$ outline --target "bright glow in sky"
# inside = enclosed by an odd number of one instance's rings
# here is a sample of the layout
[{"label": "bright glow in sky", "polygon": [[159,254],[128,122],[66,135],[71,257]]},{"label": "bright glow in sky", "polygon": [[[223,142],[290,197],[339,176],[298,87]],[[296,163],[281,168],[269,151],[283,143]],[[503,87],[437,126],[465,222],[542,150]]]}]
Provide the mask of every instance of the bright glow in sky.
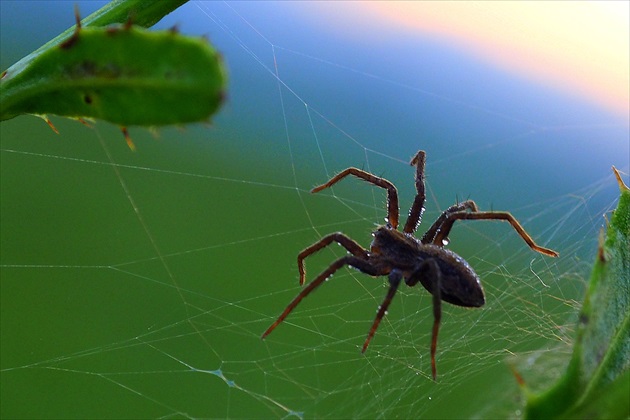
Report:
[{"label": "bright glow in sky", "polygon": [[[453,45],[503,68],[596,103],[627,119],[630,111],[630,66],[629,62],[630,40],[630,1],[490,1],[362,2],[360,17],[356,13],[356,2],[354,16],[343,15],[353,22],[346,21],[344,27],[374,31],[374,25],[386,31],[409,31],[432,35],[447,41]],[[344,19],[334,19],[340,23]]]}]

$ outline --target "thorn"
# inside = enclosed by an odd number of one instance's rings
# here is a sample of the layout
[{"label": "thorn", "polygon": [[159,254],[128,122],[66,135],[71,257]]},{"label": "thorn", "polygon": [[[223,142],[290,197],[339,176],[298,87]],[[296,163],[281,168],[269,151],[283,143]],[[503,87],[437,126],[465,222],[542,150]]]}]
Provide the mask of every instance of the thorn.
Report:
[{"label": "thorn", "polygon": [[128,131],[126,127],[121,127],[121,130],[124,136],[128,146],[132,151],[136,151],[136,147],[128,133]]},{"label": "thorn", "polygon": [[79,33],[81,29],[81,20],[78,5],[75,4],[75,17],[76,23],[75,30],[72,36],[65,41],[60,44],[60,48],[65,49],[69,49],[78,41],[79,37]]},{"label": "thorn", "polygon": [[612,166],[612,168],[618,183],[621,191],[629,191],[630,189],[625,184],[619,172],[615,167],[616,166]]},{"label": "thorn", "polygon": [[5,71],[7,70],[3,71],[1,77],[0,75],[0,79],[5,79],[3,78],[7,75],[7,71]]},{"label": "thorn", "polygon": [[76,3],[74,8],[76,24],[75,32],[78,32],[81,28],[81,21],[79,9],[77,4]]},{"label": "thorn", "polygon": [[59,132],[50,120],[45,116],[43,116],[43,117],[45,121],[49,126],[56,134],[60,134]]},{"label": "thorn", "polygon": [[510,368],[520,388],[525,388],[526,386],[525,382],[523,378],[514,366],[510,366]]},{"label": "thorn", "polygon": [[178,24],[174,24],[169,30],[172,34],[179,34],[180,31],[179,30]]},{"label": "thorn", "polygon": [[76,119],[84,125],[90,128],[93,128],[93,125],[84,119],[80,117]]},{"label": "thorn", "polygon": [[135,14],[136,16],[135,10],[131,10],[129,13],[128,18],[124,24],[123,27],[124,30],[129,30],[132,28],[135,18]]}]

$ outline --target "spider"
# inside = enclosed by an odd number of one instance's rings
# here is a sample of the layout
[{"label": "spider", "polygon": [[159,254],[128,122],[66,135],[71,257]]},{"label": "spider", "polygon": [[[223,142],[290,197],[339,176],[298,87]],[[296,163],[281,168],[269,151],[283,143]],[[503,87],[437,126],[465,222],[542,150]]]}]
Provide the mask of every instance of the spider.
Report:
[{"label": "spider", "polygon": [[304,266],[304,259],[334,242],[344,247],[349,254],[335,261],[306,286],[289,304],[274,323],[263,333],[262,340],[271,333],[293,310],[301,301],[343,266],[348,265],[370,276],[388,276],[389,289],[378,311],[362,348],[362,354],[366,350],[386,312],[402,280],[410,287],[420,283],[432,295],[433,313],[434,318],[430,348],[432,375],[434,382],[437,376],[435,356],[441,317],[442,301],[462,307],[482,307],[485,302],[484,292],[478,276],[463,258],[444,247],[448,242],[448,236],[456,220],[500,220],[509,222],[531,249],[547,256],[558,257],[558,252],[537,245],[516,219],[509,212],[491,211],[479,211],[474,201],[468,200],[454,205],[446,209],[420,239],[413,236],[421,220],[425,201],[424,173],[426,154],[422,149],[412,159],[409,164],[416,167],[415,185],[417,192],[402,232],[398,231],[399,211],[397,189],[390,181],[353,167],[347,168],[322,185],[313,188],[310,192],[315,193],[332,186],[347,176],[352,175],[387,191],[387,213],[386,224],[377,228],[373,233],[373,239],[369,251],[352,239],[340,232],[329,234],[299,253],[297,259],[300,285],[305,284],[306,272]]}]

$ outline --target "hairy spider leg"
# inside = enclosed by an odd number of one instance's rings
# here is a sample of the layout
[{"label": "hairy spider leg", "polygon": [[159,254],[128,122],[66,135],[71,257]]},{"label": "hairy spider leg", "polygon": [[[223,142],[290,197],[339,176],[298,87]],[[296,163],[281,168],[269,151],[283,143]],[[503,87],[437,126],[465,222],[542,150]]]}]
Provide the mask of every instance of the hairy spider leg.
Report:
[{"label": "hairy spider leg", "polygon": [[291,312],[300,302],[327,279],[333,275],[337,270],[345,265],[351,266],[366,274],[373,276],[380,276],[388,273],[390,269],[375,267],[365,260],[351,255],[347,255],[335,261],[304,288],[289,304],[278,318],[263,334],[261,338],[263,339],[273,331]]},{"label": "hairy spider leg", "polygon": [[[478,212],[478,208],[476,204],[473,200],[468,200],[451,206],[442,212],[441,214],[423,236],[421,240],[422,244],[434,243],[435,236],[442,228],[442,226],[447,217],[452,213],[459,212],[467,210],[474,212]],[[442,238],[446,240],[448,233]],[[438,246],[443,246],[443,243],[439,243]]]},{"label": "hairy spider leg", "polygon": [[399,218],[399,208],[397,190],[393,184],[384,178],[379,177],[357,168],[350,167],[336,175],[324,184],[313,188],[310,193],[316,193],[326,188],[330,187],[348,175],[352,175],[379,187],[383,188],[387,190],[387,203],[388,207],[387,222],[393,229],[397,229]]},{"label": "hairy spider leg", "polygon": [[426,262],[428,265],[430,273],[434,282],[433,299],[433,309],[434,321],[432,329],[431,350],[430,348],[432,374],[433,380],[436,381],[437,373],[436,362],[435,358],[437,349],[437,344],[438,336],[441,320],[441,273],[435,260],[427,260]]},{"label": "hairy spider leg", "polygon": [[342,233],[336,232],[325,236],[320,240],[299,253],[297,259],[299,274],[299,281],[300,285],[303,285],[305,281],[306,273],[304,265],[304,259],[323,248],[329,245],[334,241],[341,245],[349,252],[355,256],[364,259],[368,259],[368,251],[365,249],[355,241]]},{"label": "hairy spider leg", "polygon": [[424,211],[425,198],[426,198],[425,192],[424,171],[425,169],[426,153],[420,149],[410,162],[410,165],[416,166],[416,171],[415,184],[417,193],[413,203],[410,209],[406,223],[404,227],[403,232],[411,234],[415,232],[418,226],[421,222],[422,215]]},{"label": "hairy spider leg", "polygon": [[511,225],[529,246],[533,250],[552,257],[558,257],[559,255],[556,251],[537,245],[531,237],[514,217],[508,212],[502,212],[487,211],[483,212],[474,212],[470,213],[464,212],[456,212],[448,214],[435,236],[433,243],[437,245],[442,244],[443,239],[447,237],[453,225],[456,220],[499,220],[508,221]]},{"label": "hairy spider leg", "polygon": [[365,352],[379,325],[386,312],[399,286],[402,278],[402,271],[395,269],[389,273],[389,279],[390,287],[387,294],[382,303],[379,307],[378,311],[371,328],[365,341],[362,349],[362,353]]},{"label": "hairy spider leg", "polygon": [[433,380],[436,381],[437,373],[435,357],[437,348],[437,342],[441,319],[441,308],[442,298],[441,300],[442,275],[437,262],[433,259],[427,259],[421,263],[416,271],[407,279],[405,279],[406,284],[411,287],[415,286],[423,278],[428,278],[432,283],[432,297],[434,321],[432,330],[431,347],[431,363]]}]

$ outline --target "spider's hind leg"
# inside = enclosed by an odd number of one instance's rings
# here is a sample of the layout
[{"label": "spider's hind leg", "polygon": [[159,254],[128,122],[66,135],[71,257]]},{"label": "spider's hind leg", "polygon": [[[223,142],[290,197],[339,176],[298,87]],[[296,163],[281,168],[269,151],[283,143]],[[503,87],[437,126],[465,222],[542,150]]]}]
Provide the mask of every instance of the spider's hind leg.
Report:
[{"label": "spider's hind leg", "polygon": [[389,275],[389,279],[390,287],[386,296],[382,303],[379,307],[377,314],[372,325],[362,349],[362,352],[365,352],[379,325],[387,311],[388,308],[400,284],[401,280],[403,276],[401,271],[397,269],[393,269]]},{"label": "spider's hind leg", "polygon": [[374,266],[367,261],[351,255],[348,255],[335,261],[325,270],[321,273],[302,290],[289,304],[278,318],[263,334],[261,338],[263,339],[273,331],[292,311],[303,299],[330,277],[339,269],[345,265],[351,266],[366,274],[373,276],[383,275],[387,273],[386,269],[382,267]]},{"label": "spider's hind leg", "polygon": [[326,188],[328,188],[347,176],[352,175],[374,185],[387,190],[387,203],[388,209],[387,222],[393,229],[397,228],[399,220],[399,208],[397,190],[395,186],[389,181],[383,178],[374,175],[370,173],[354,167],[350,167],[336,175],[324,184],[313,188],[310,192],[316,193]]},{"label": "spider's hind leg", "polygon": [[437,373],[435,355],[436,357],[438,335],[441,321],[442,285],[442,273],[437,262],[433,259],[429,258],[419,265],[417,269],[412,275],[410,280],[406,280],[407,285],[414,286],[419,282],[424,284],[423,279],[427,279],[431,285],[431,289],[433,309],[434,321],[432,330],[431,345],[430,349],[432,374],[433,380],[436,381]]}]

